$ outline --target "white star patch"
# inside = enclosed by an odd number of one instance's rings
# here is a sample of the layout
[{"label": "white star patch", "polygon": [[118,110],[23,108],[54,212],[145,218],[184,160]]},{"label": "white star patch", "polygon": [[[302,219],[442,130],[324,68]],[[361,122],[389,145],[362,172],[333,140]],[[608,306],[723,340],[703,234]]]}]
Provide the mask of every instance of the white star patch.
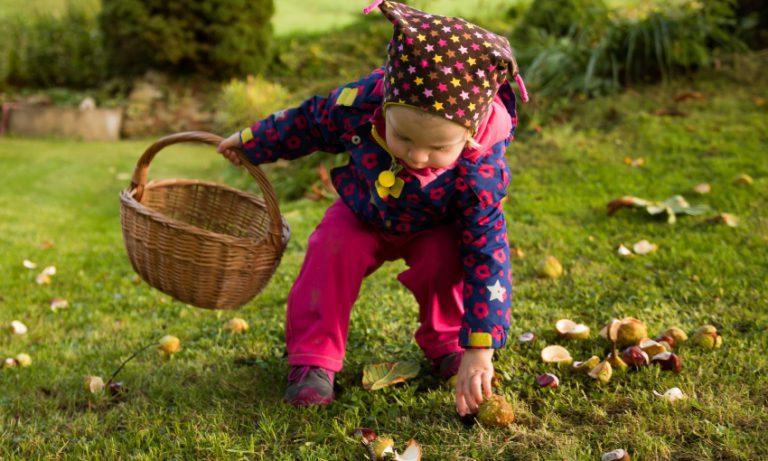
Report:
[{"label": "white star patch", "polygon": [[497,279],[494,285],[487,286],[490,296],[490,301],[497,300],[503,302],[506,295],[506,288],[501,285],[499,280]]}]

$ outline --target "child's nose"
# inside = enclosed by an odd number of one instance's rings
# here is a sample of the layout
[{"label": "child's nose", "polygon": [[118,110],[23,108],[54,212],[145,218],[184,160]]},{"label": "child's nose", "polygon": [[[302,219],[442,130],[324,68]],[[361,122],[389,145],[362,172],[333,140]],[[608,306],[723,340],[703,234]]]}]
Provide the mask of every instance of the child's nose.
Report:
[{"label": "child's nose", "polygon": [[410,160],[415,163],[425,163],[428,161],[429,155],[428,151],[417,149],[409,150],[408,155]]}]

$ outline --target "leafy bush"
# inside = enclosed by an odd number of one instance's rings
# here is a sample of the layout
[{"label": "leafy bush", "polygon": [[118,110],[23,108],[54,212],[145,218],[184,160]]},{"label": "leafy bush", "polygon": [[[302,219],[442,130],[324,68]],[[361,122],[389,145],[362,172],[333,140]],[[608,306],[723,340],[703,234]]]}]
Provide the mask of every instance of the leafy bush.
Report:
[{"label": "leafy bush", "polygon": [[[531,15],[542,18],[535,26],[523,20],[513,37],[526,78],[541,95],[567,95],[575,93],[597,94],[615,91],[628,83],[666,79],[675,73],[711,66],[718,52],[742,49],[741,42],[731,33],[735,23],[731,0],[713,0],[705,3],[686,1],[663,5],[643,3],[640,9],[620,11],[604,10],[603,14],[591,14],[602,9],[598,6],[561,13],[565,17],[578,17],[583,19],[566,30],[556,20],[550,30],[545,19],[548,15],[537,12]],[[536,2],[531,7],[532,11],[539,9],[539,4],[549,2]]]},{"label": "leafy bush", "polygon": [[[299,103],[298,98],[290,93],[286,88],[279,84],[267,81],[260,77],[249,76],[244,80],[233,80],[223,86],[217,99],[215,122],[217,131],[225,136],[251,125],[277,111],[295,106]],[[328,169],[347,161],[343,156],[333,156],[329,154],[318,153],[290,161],[290,167],[284,161],[263,166],[272,182],[279,185],[276,192],[281,200],[293,200],[301,197],[319,180],[317,169],[322,162]],[[228,167],[226,175],[228,181],[245,190],[249,190],[259,194],[258,187],[248,173]]]},{"label": "leafy bush", "polygon": [[235,79],[224,85],[216,103],[217,106],[215,120],[217,127],[222,132],[230,133],[251,125],[255,121],[262,119],[272,113],[288,107],[292,101],[291,94],[281,85],[269,82],[260,77],[248,76],[245,81]]},{"label": "leafy bush", "polygon": [[766,7],[764,0],[736,0],[736,14],[739,21],[738,28],[739,36],[752,47],[756,48],[768,46],[768,7]]},{"label": "leafy bush", "polygon": [[76,88],[83,88],[98,85],[105,76],[105,61],[98,25],[95,16],[82,9],[70,6],[65,14],[60,17],[49,15],[33,15],[29,18],[13,17],[4,19],[0,26],[5,32],[5,39],[0,42],[0,84],[37,87],[65,86]]},{"label": "leafy bush", "polygon": [[[594,27],[608,22],[608,8],[602,0],[548,0],[535,2],[523,13],[522,22],[526,29],[537,29],[545,31],[550,35],[559,37],[569,35],[579,30],[586,31],[585,26]],[[509,9],[509,15],[520,14],[516,11],[520,4]]]},{"label": "leafy bush", "polygon": [[167,1],[151,0],[104,0],[100,20],[111,71],[118,75],[139,75],[151,68],[179,74],[195,74],[218,80],[260,72],[269,58],[272,28],[270,21],[274,8],[272,0],[203,0],[191,2],[178,0]]},{"label": "leafy bush", "polygon": [[386,47],[392,33],[392,24],[381,18],[367,17],[347,27],[322,34],[316,34],[292,37],[280,40],[275,47],[275,57],[267,72],[270,78],[278,81],[292,91],[303,97],[326,92],[337,86],[357,79],[384,64],[386,57]]}]

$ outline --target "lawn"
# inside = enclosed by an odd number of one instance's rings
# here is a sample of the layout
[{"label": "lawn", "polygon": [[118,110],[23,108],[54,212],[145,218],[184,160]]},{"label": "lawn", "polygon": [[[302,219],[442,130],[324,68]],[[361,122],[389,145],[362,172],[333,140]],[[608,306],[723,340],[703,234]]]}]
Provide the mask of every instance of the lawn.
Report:
[{"label": "lawn", "polygon": [[[387,264],[366,281],[353,314],[345,369],[337,376],[341,395],[331,407],[303,410],[281,404],[287,367],[282,354],[285,299],[302,261],[307,238],[330,202],[302,200],[282,204],[282,209],[294,234],[282,263],[267,289],[238,313],[206,311],[181,304],[134,280],[120,232],[118,192],[127,185],[126,175],[150,140],[103,143],[45,140],[0,139],[0,326],[19,319],[30,328],[25,336],[0,335],[0,358],[27,352],[33,359],[31,367],[0,370],[0,459],[65,458],[88,459],[230,458],[292,460],[360,459],[363,449],[347,434],[360,425],[394,437],[399,448],[412,437],[424,445],[426,459],[598,459],[604,451],[625,447],[636,460],[765,459],[768,455],[767,331],[768,277],[768,130],[766,65],[750,64],[731,72],[631,90],[622,95],[585,102],[563,120],[521,134],[507,155],[514,176],[505,208],[511,242],[526,254],[513,262],[516,281],[510,342],[494,362],[502,380],[496,390],[514,402],[518,421],[505,430],[463,425],[455,415],[452,393],[430,374],[412,335],[418,324],[414,299],[393,277],[405,267],[401,262]],[[678,376],[652,367],[617,377],[603,387],[540,362],[539,351],[546,343],[565,345],[577,360],[605,352],[606,344],[595,334],[607,319],[632,315],[646,321],[652,335],[673,324],[690,331],[707,322],[718,326],[725,342],[717,352],[682,346],[683,371]],[[659,200],[678,193],[714,209],[708,216],[682,218],[673,226],[627,209],[606,217],[605,203],[624,194]],[[153,177],[231,178],[211,148],[183,147],[161,152],[149,174]],[[81,383],[86,375],[108,376],[132,352],[168,333],[180,337],[183,349],[168,361],[150,349],[120,372],[127,391],[124,403],[86,394]],[[423,372],[412,381],[376,392],[363,391],[360,381],[363,365],[392,359],[420,361]],[[553,331],[554,321],[565,316],[592,326],[592,338],[582,343],[558,339]],[[548,253],[562,260],[566,275],[555,281],[535,278],[535,264]],[[615,247],[643,239],[656,243],[660,249],[646,256],[619,257]],[[543,391],[534,384],[534,376],[550,370],[561,376],[559,389]],[[679,386],[690,398],[671,406],[651,393]],[[223,331],[224,322],[236,315],[246,319],[252,328],[239,337]],[[734,213],[741,221],[736,228],[706,222],[716,212]],[[58,268],[50,285],[35,285],[35,274],[46,264]],[[539,341],[521,346],[514,338],[524,331],[536,331]],[[52,297],[68,298],[70,307],[53,313],[48,305]],[[697,183],[710,182],[713,192],[699,197],[690,190]],[[755,178],[751,186],[733,185],[732,179],[743,172]],[[701,92],[704,99],[673,100],[683,90]],[[660,108],[677,108],[683,117],[653,115]],[[623,163],[626,156],[646,160],[641,168]],[[24,258],[40,264],[36,271],[22,267]]]}]

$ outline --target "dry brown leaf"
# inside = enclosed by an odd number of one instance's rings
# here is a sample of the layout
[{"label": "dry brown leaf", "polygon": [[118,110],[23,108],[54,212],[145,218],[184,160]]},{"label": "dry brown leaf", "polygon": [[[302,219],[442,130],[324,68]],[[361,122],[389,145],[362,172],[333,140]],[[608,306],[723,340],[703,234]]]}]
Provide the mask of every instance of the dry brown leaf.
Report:
[{"label": "dry brown leaf", "polygon": [[662,108],[653,112],[654,115],[659,116],[684,117],[687,117],[688,114],[675,108]]},{"label": "dry brown leaf", "polygon": [[706,98],[702,92],[687,90],[689,91],[683,91],[678,93],[674,98],[675,102],[680,102],[688,100],[702,100]]}]

